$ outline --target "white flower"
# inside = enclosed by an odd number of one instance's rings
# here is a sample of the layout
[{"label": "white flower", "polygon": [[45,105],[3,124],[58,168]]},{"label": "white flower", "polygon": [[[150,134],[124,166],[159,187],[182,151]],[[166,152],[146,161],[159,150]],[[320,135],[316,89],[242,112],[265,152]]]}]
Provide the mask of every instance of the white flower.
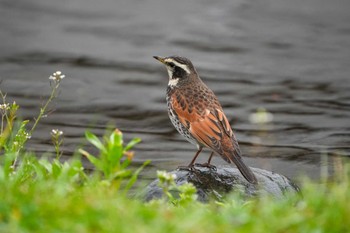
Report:
[{"label": "white flower", "polygon": [[57,71],[53,73],[49,78],[49,80],[54,80],[52,81],[58,82],[62,80],[62,79],[66,77],[65,76],[64,73],[63,75],[61,71]]},{"label": "white flower", "polygon": [[32,137],[28,134],[30,133],[25,132],[24,134],[27,139],[30,139]]},{"label": "white flower", "polygon": [[3,103],[5,104],[0,104],[0,112],[2,115],[6,115],[8,110],[10,109],[10,105],[7,103]]},{"label": "white flower", "polygon": [[157,171],[157,174],[158,178],[169,182],[170,181],[172,181],[176,179],[176,177],[177,179],[176,174],[171,173],[164,171]]},{"label": "white flower", "polygon": [[53,136],[59,136],[63,135],[63,131],[61,131],[57,129],[52,129],[51,134]]},{"label": "white flower", "polygon": [[10,109],[10,107],[8,103],[3,103],[5,104],[0,104],[0,110],[5,110],[5,111]]}]

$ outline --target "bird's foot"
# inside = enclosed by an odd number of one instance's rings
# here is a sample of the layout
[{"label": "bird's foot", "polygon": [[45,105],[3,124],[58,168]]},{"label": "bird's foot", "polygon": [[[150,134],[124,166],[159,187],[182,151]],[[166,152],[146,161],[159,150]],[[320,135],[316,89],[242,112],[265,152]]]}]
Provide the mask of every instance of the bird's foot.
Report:
[{"label": "bird's foot", "polygon": [[190,171],[194,171],[195,169],[193,165],[187,166],[181,165],[183,166],[178,166],[177,169],[180,170]]},{"label": "bird's foot", "polygon": [[206,162],[207,163],[199,164],[201,163],[196,163],[195,166],[201,167],[205,167],[211,169],[215,171],[217,171],[217,170],[216,166],[210,164]]}]

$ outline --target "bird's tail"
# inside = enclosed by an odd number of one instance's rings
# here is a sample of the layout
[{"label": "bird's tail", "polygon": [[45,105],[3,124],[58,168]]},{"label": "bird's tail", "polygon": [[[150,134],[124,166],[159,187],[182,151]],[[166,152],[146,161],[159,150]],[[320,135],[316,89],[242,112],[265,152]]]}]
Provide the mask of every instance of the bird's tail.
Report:
[{"label": "bird's tail", "polygon": [[229,160],[229,162],[234,163],[237,167],[241,173],[247,181],[253,184],[257,184],[258,182],[254,174],[248,166],[244,163],[242,158],[239,153],[226,152],[225,155],[226,156],[225,160]]}]

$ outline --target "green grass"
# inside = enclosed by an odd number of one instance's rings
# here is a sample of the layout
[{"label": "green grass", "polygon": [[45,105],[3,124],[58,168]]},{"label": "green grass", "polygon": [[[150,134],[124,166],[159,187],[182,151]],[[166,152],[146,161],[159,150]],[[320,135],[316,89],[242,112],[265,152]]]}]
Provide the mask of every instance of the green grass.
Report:
[{"label": "green grass", "polygon": [[[195,189],[191,184],[176,188],[180,191],[180,199],[174,198],[168,191],[174,188],[173,176],[159,171],[158,175],[166,198],[146,203],[130,197],[130,190],[142,168],[135,170],[128,168],[134,156],[131,148],[141,140],[135,139],[128,143],[123,143],[123,134],[118,130],[109,130],[102,139],[87,131],[85,138],[99,150],[98,154],[93,155],[84,148],[79,149],[80,155],[86,156],[96,169],[92,172],[85,171],[79,156],[75,156],[70,161],[60,162],[60,146],[63,142],[63,134],[58,130],[52,130],[52,137],[55,153],[50,160],[28,152],[25,146],[37,124],[49,105],[50,99],[41,109],[32,127],[28,129],[29,121],[16,121],[16,112],[19,106],[15,104],[2,105],[2,120],[0,140],[0,232],[134,232],[192,232],[196,233],[209,232],[350,232],[350,215],[349,166],[345,165],[332,182],[314,183],[305,179],[302,183],[302,195],[288,195],[283,200],[267,196],[246,200],[236,194],[229,195],[223,202],[200,203],[195,200]],[[59,86],[58,80],[53,80],[53,93]],[[3,95],[4,104],[7,97]]]},{"label": "green grass", "polygon": [[[128,198],[120,189],[112,185],[108,185],[98,180],[85,182],[83,185],[70,175],[63,175],[57,178],[51,176],[17,181],[16,176],[12,179],[6,179],[2,177],[0,183],[0,232],[7,232],[197,232],[337,232],[349,232],[350,208],[349,184],[345,182],[330,184],[322,186],[306,183],[303,189],[303,197],[293,196],[277,200],[271,197],[263,197],[247,201],[243,201],[239,196],[233,195],[223,203],[214,202],[205,204],[194,201],[188,201],[175,205],[165,200],[143,203],[138,200]],[[68,168],[67,173],[75,174]]]}]

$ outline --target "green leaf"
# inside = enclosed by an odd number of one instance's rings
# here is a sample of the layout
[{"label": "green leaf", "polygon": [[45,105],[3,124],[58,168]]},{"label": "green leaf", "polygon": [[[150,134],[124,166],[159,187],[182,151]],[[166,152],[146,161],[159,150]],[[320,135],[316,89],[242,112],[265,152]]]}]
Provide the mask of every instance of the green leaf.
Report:
[{"label": "green leaf", "polygon": [[110,142],[114,145],[116,145],[121,146],[123,143],[123,135],[121,131],[117,129],[116,129],[111,133],[110,138]]},{"label": "green leaf", "polygon": [[131,164],[131,160],[127,159],[126,159],[122,162],[121,167],[124,169],[130,165]]},{"label": "green leaf", "polygon": [[86,131],[85,134],[86,139],[97,148],[102,152],[106,153],[106,149],[105,147],[102,143],[98,138],[97,136],[92,133],[88,131]]},{"label": "green leaf", "polygon": [[115,145],[111,145],[108,151],[107,157],[108,155],[108,161],[112,162],[113,166],[120,163],[120,159],[122,158],[123,154],[123,149],[122,145],[117,145],[113,144]]},{"label": "green leaf", "polygon": [[52,162],[52,173],[53,177],[57,178],[59,176],[62,171],[62,164],[57,160],[56,160]]},{"label": "green leaf", "polygon": [[127,151],[134,147],[135,145],[141,142],[141,139],[139,138],[133,138],[125,147],[124,151]]},{"label": "green leaf", "polygon": [[144,162],[142,166],[137,169],[132,175],[130,179],[128,181],[124,189],[124,193],[126,194],[134,184],[137,180],[139,174],[144,168],[146,166],[152,161],[148,160]]},{"label": "green leaf", "polygon": [[90,162],[91,163],[97,168],[101,170],[102,168],[103,170],[103,163],[97,158],[86,151],[85,150],[79,149],[78,151],[86,157]]},{"label": "green leaf", "polygon": [[129,170],[121,170],[119,171],[118,171],[114,173],[113,174],[111,178],[113,179],[117,179],[126,178],[131,176],[131,171]]}]

